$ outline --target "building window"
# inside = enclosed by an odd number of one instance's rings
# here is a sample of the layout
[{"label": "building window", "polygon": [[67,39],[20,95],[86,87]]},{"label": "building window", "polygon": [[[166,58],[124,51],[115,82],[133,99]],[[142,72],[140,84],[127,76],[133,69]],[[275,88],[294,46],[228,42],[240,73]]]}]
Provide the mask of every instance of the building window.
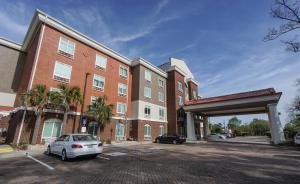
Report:
[{"label": "building window", "polygon": [[145,70],[145,80],[149,82],[151,82],[151,72],[147,70]]},{"label": "building window", "polygon": [[91,96],[91,100],[90,105],[91,105],[96,102],[97,98],[96,96]]},{"label": "building window", "polygon": [[126,67],[120,66],[119,71],[119,73],[120,77],[125,78],[127,78],[128,74],[128,69]]},{"label": "building window", "polygon": [[162,124],[159,128],[159,136],[162,136],[164,133],[164,126]]},{"label": "building window", "polygon": [[147,105],[146,105],[144,109],[145,118],[146,117],[150,117],[151,113],[151,107]]},{"label": "building window", "polygon": [[160,92],[158,92],[159,101],[162,102],[164,102],[164,93]]},{"label": "building window", "polygon": [[124,140],[125,138],[125,128],[124,124],[118,123],[116,125],[116,140],[121,141],[119,140]]},{"label": "building window", "polygon": [[158,79],[158,83],[159,87],[163,88],[164,86],[164,81],[162,79]]},{"label": "building window", "polygon": [[72,66],[56,61],[54,71],[53,77],[56,81],[57,80],[61,82],[64,82],[69,83],[70,81],[71,76]]},{"label": "building window", "polygon": [[164,109],[163,108],[159,108],[159,118],[160,120],[164,120]]},{"label": "building window", "polygon": [[151,126],[149,124],[145,124],[147,125],[144,125],[144,137],[145,139],[149,139],[150,138],[151,140]]},{"label": "building window", "polygon": [[95,65],[97,69],[105,70],[106,68],[107,62],[107,58],[104,57],[100,55],[96,54],[96,60]]},{"label": "building window", "polygon": [[73,57],[75,52],[75,43],[72,42],[62,37],[60,37],[58,50],[60,54],[62,54],[68,57]]},{"label": "building window", "polygon": [[94,75],[93,85],[94,89],[100,91],[104,91],[105,79],[105,78],[98,75]]},{"label": "building window", "polygon": [[144,97],[149,98],[151,98],[151,88],[147,87],[144,87]]},{"label": "building window", "polygon": [[126,110],[126,104],[124,103],[117,103],[117,113],[121,114],[125,114]]},{"label": "building window", "polygon": [[183,92],[183,89],[182,82],[178,81],[177,84],[178,82],[178,91]]},{"label": "building window", "polygon": [[196,99],[197,99],[197,94],[195,90],[193,90],[193,98]]},{"label": "building window", "polygon": [[178,103],[181,107],[183,104],[183,97],[182,96],[178,96]]},{"label": "building window", "polygon": [[119,83],[118,86],[118,92],[119,96],[127,96],[127,85]]},{"label": "building window", "polygon": [[45,121],[43,129],[42,138],[45,139],[45,142],[52,141],[50,140],[58,137],[61,135],[62,121],[57,119],[50,119]]}]

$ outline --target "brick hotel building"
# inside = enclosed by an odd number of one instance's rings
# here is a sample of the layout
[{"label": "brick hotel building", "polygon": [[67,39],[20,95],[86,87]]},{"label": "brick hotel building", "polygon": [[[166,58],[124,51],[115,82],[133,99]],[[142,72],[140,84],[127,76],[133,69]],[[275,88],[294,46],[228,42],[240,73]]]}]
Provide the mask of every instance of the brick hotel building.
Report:
[{"label": "brick hotel building", "polygon": [[[69,116],[65,133],[80,133],[80,118],[81,112],[87,112],[87,107],[97,97],[105,95],[108,97],[108,104],[114,104],[112,121],[101,128],[101,140],[111,139],[117,141],[129,139],[140,141],[149,141],[166,132],[186,135],[186,127],[185,114],[182,108],[186,101],[198,99],[198,83],[184,61],[173,58],[158,67],[141,58],[132,60],[101,44],[77,31],[54,18],[38,10],[35,14],[22,44],[18,44],[3,38],[0,39],[0,71],[1,75],[0,84],[0,127],[2,132],[7,131],[6,142],[16,142],[19,136],[21,142],[30,142],[35,124],[35,116],[33,111],[29,109],[24,117],[24,108],[19,94],[24,91],[32,89],[36,84],[45,84],[48,90],[56,90],[58,84],[63,83],[73,86],[79,86],[82,93],[86,82],[83,110],[80,105],[72,107]],[[62,134],[61,129],[63,113],[45,108],[38,132],[38,143],[46,142]],[[87,132],[95,135],[98,124],[90,120],[86,126]],[[201,128],[196,126],[196,132],[200,134]],[[23,118],[24,121],[21,133],[20,128]]]}]

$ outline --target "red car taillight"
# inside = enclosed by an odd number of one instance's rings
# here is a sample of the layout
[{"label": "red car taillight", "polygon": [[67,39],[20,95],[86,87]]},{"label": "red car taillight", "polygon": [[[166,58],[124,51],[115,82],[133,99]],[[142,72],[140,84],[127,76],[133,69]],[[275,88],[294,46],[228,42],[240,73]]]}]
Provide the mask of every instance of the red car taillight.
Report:
[{"label": "red car taillight", "polygon": [[83,148],[82,145],[78,144],[74,144],[70,147],[75,148]]},{"label": "red car taillight", "polygon": [[98,147],[100,147],[104,144],[100,143],[99,142]]}]

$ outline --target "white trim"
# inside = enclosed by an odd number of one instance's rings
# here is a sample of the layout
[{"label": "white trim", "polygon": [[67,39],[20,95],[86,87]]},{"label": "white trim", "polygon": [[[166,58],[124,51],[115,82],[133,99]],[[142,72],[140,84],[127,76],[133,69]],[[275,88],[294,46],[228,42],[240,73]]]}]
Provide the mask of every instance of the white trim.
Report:
[{"label": "white trim", "polygon": [[80,32],[76,30],[56,19],[48,15],[40,10],[37,10],[32,21],[30,25],[24,41],[22,50],[26,50],[29,40],[31,40],[30,36],[31,37],[37,25],[41,22],[43,22],[48,25],[55,28],[71,37],[72,37],[90,46],[99,51],[109,55],[114,58],[128,65],[132,64],[131,63],[129,59],[127,57],[123,56],[115,51],[88,37]]},{"label": "white trim", "polygon": [[5,38],[0,37],[0,45],[3,45],[9,47],[13,49],[15,49],[19,51],[21,51],[22,45],[18,43],[12,41]]},{"label": "white trim", "polygon": [[[60,77],[64,79],[70,80],[68,82],[64,81],[60,81],[63,82],[70,83],[71,79],[72,71],[72,65],[69,65],[59,61],[55,61],[55,66],[54,67],[53,74],[52,78],[55,80],[58,80],[54,78],[56,77],[54,76]],[[55,74],[57,63],[64,65],[70,68],[71,71],[70,74],[69,78],[67,78],[64,76],[59,75]]]},{"label": "white trim", "polygon": [[[118,96],[127,97],[128,93],[128,88],[127,84],[122,83],[118,83]],[[126,91],[125,95],[124,93],[120,93],[119,89],[120,87],[121,86],[125,87]]]},{"label": "white trim", "polygon": [[[121,115],[125,115],[127,111],[127,104],[122,102],[117,102],[117,105],[116,112]],[[118,109],[118,105],[125,105],[124,114],[123,112],[119,112]]]},{"label": "white trim", "polygon": [[[147,98],[151,99],[152,97],[152,89],[150,87],[144,86],[144,97]],[[147,88],[147,90],[150,89],[150,96],[145,96],[148,94],[145,93]]]},{"label": "white trim", "polygon": [[[104,77],[100,75],[94,74],[93,81],[93,88],[97,91],[99,91],[104,92],[105,86],[105,77]],[[103,84],[103,87],[102,88],[98,86],[96,86],[94,85],[95,77],[97,77],[102,78],[103,82],[102,80]],[[101,90],[96,90],[99,88]]]},{"label": "white trim", "polygon": [[198,86],[199,86],[199,82],[193,79],[193,78],[189,78],[185,81],[190,82],[192,82]]},{"label": "white trim", "polygon": [[[119,65],[119,77],[120,77],[127,80],[128,78],[129,71],[129,67],[123,65]],[[121,68],[126,70],[127,71],[127,75],[126,76],[122,75],[121,74]]]},{"label": "white trim", "polygon": [[[28,87],[28,90],[31,90],[32,88],[33,81],[36,71],[36,69],[39,58],[42,42],[44,34],[45,25],[43,23],[42,26],[42,31],[40,35],[39,34],[38,48],[35,55],[34,62],[34,66],[32,71],[31,72],[30,79]],[[44,18],[47,19],[47,16]]]},{"label": "white trim", "polygon": [[136,58],[138,59],[134,59],[132,62],[132,66],[135,66],[140,64],[141,65],[142,65],[158,74],[163,77],[166,78],[167,78],[167,73],[162,70],[156,66],[154,65],[142,58]]},{"label": "white trim", "polygon": [[[76,44],[75,42],[68,40],[70,39],[65,38],[62,36],[60,36],[58,45],[57,50],[58,54],[65,56],[69,58],[74,59],[75,56]],[[63,38],[66,42],[67,40],[67,51],[69,47],[70,42],[71,43],[74,45],[74,49],[72,54],[69,53],[62,50],[60,50],[61,42]],[[66,54],[68,54],[72,57],[67,56]],[[65,54],[63,54],[64,52]]]},{"label": "white trim", "polygon": [[[105,57],[101,55],[96,53],[95,58],[95,68],[98,69],[105,71],[106,71],[107,65],[107,60],[109,60]],[[99,65],[97,65],[97,56],[101,57],[105,59],[105,67],[103,67]]]}]

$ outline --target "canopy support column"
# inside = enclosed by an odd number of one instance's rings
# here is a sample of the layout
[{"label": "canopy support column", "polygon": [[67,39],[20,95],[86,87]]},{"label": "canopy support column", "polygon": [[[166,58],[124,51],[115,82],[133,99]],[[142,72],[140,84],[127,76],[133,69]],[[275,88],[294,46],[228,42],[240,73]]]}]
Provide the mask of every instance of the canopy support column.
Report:
[{"label": "canopy support column", "polygon": [[187,141],[196,141],[195,129],[194,118],[192,113],[190,112],[186,112],[187,118]]},{"label": "canopy support column", "polygon": [[268,104],[268,115],[270,123],[270,127],[272,140],[273,144],[279,144],[285,142],[285,139],[283,129],[280,120],[277,110],[277,104]]}]

